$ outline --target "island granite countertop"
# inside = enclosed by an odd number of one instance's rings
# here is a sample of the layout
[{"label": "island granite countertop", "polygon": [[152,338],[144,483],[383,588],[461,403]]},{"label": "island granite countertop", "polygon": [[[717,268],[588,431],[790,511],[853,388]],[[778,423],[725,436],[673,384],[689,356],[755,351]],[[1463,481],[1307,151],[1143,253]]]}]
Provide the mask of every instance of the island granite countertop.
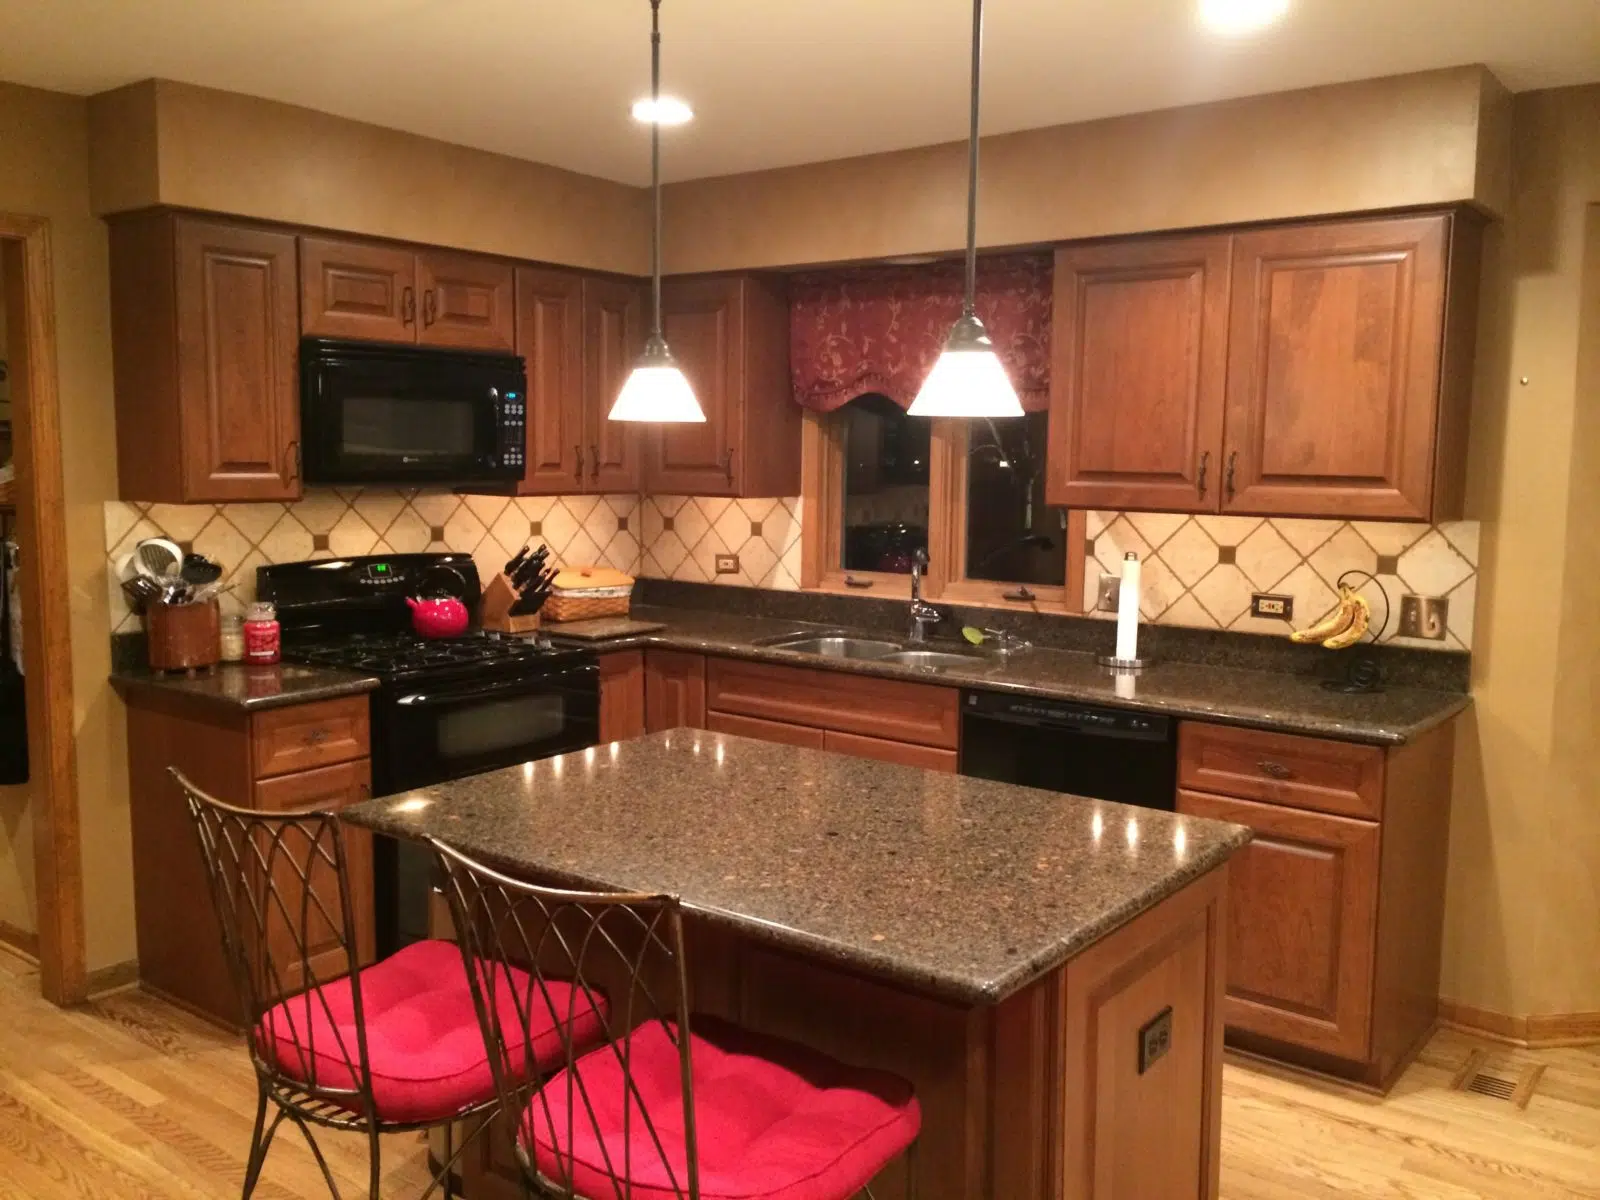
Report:
[{"label": "island granite countertop", "polygon": [[343,810],[345,820],[400,838],[436,837],[509,873],[554,886],[676,894],[689,912],[753,939],[814,956],[925,993],[968,1005],[998,1003],[1225,861],[1250,840],[1242,826],[709,732],[677,729],[377,799]]},{"label": "island granite countertop", "polygon": [[155,695],[198,706],[252,711],[365,694],[380,686],[377,677],[340,669],[289,664],[262,666],[223,664],[191,676],[183,674],[162,674],[144,668],[113,671],[110,683],[127,702],[136,701],[139,697]]},{"label": "island granite countertop", "polygon": [[[773,643],[842,630],[839,626],[770,617],[676,608],[636,606],[629,617],[580,622],[589,646],[599,651],[652,646],[809,667],[915,680],[955,687],[970,687],[1148,711],[1170,715],[1380,745],[1404,744],[1469,707],[1470,695],[1395,685],[1380,692],[1354,695],[1328,690],[1310,676],[1201,663],[1159,661],[1137,675],[1117,679],[1089,654],[1036,646],[1003,658],[946,640],[927,648],[968,653],[972,666],[926,669],[865,659],[829,658],[783,650]],[[554,636],[564,636],[557,625],[547,631]]]}]

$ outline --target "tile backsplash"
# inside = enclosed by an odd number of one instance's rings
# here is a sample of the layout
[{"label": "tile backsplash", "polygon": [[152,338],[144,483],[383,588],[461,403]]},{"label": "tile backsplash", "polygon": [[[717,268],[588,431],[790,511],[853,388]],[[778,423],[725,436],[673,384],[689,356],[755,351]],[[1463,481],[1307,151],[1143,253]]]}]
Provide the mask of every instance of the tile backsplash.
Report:
[{"label": "tile backsplash", "polygon": [[[1479,527],[1475,521],[1428,524],[1146,513],[1089,512],[1084,606],[1093,611],[1100,573],[1120,573],[1125,552],[1138,552],[1142,563],[1141,615],[1146,622],[1283,635],[1284,621],[1250,616],[1251,593],[1266,592],[1293,596],[1293,628],[1306,628],[1332,608],[1340,574],[1354,570],[1373,573],[1382,583],[1383,591],[1356,577],[1373,610],[1374,629],[1385,619],[1384,591],[1396,609],[1381,640],[1436,650],[1470,650],[1475,612]],[[1449,600],[1446,638],[1441,641],[1397,637],[1400,597],[1407,593]],[[1093,613],[1110,620],[1113,613]]]},{"label": "tile backsplash", "polygon": [[[526,541],[545,542],[562,565],[600,564],[655,578],[790,590],[799,588],[802,505],[798,497],[745,499],[620,494],[514,498],[378,488],[374,489],[310,489],[298,503],[177,505],[111,502],[105,506],[108,583],[114,632],[138,628],[118,584],[120,569],[141,537],[164,535],[221,563],[238,588],[224,599],[225,611],[237,612],[252,598],[256,565],[372,553],[447,550],[472,553],[483,574],[498,570]],[[1248,615],[1253,591],[1292,595],[1296,629],[1313,623],[1334,604],[1339,574],[1358,569],[1377,575],[1397,609],[1403,593],[1445,597],[1449,602],[1447,636],[1440,642],[1397,638],[1398,611],[1389,621],[1383,641],[1430,649],[1470,650],[1475,609],[1479,531],[1477,522],[1427,524],[1146,513],[1089,512],[1084,604],[1092,612],[1100,572],[1118,573],[1124,553],[1135,550],[1143,561],[1141,610],[1145,621],[1282,636],[1285,624]],[[1362,588],[1373,606],[1375,626],[1386,615],[1382,594],[1369,583]]]}]

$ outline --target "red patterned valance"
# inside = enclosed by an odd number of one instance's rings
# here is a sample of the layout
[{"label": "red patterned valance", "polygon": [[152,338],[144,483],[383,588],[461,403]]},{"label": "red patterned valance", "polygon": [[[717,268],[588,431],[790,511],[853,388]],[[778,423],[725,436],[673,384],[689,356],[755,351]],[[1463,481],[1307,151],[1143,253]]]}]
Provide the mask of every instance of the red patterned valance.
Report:
[{"label": "red patterned valance", "polygon": [[[859,395],[877,391],[908,409],[936,359],[962,307],[964,269],[961,260],[946,260],[924,265],[874,266],[802,273],[791,278],[791,368],[796,400],[804,407],[831,412]],[[1027,412],[1048,408],[1053,259],[1047,254],[1013,254],[978,259],[976,306]]]}]

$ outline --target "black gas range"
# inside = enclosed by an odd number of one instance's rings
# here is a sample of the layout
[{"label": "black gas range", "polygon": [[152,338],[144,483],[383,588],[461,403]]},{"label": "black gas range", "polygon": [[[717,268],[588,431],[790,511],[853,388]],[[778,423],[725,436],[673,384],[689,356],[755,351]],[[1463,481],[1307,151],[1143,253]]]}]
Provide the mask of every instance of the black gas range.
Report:
[{"label": "black gas range", "polygon": [[[373,794],[391,794],[586,747],[598,740],[599,674],[595,652],[582,647],[556,647],[544,639],[513,638],[479,632],[452,639],[425,639],[412,632],[407,596],[452,594],[475,612],[480,596],[479,574],[471,556],[463,554],[398,554],[270,565],[257,568],[257,596],[277,605],[285,661],[357,670],[378,677],[380,686],[371,696]],[[376,853],[380,952],[426,935],[428,860],[388,845]]]}]

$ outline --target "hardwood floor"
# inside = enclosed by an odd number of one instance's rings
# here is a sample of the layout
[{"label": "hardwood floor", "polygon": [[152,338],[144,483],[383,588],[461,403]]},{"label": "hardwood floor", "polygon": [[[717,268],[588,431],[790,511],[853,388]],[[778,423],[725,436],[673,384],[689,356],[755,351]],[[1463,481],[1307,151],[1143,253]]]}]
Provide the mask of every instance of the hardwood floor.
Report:
[{"label": "hardwood floor", "polygon": [[[1356,1197],[1412,1200],[1600,1196],[1600,1048],[1518,1052],[1443,1030],[1385,1100],[1265,1067],[1228,1064],[1225,1077],[1222,1197],[1226,1200],[1317,1200]],[[256,1094],[248,1062],[235,1040],[138,990],[121,992],[66,1013],[40,1000],[36,970],[0,949],[0,1200],[156,1200],[238,1196]],[[327,1194],[303,1143],[286,1127],[274,1147],[257,1194],[263,1200],[318,1198]],[[1474,1049],[1492,1066],[1544,1065],[1525,1111],[1506,1101],[1449,1089]],[[418,1197],[425,1183],[423,1142],[413,1136],[385,1140],[385,1196]],[[366,1178],[365,1141],[327,1132],[322,1141],[346,1197],[363,1196]]]}]

